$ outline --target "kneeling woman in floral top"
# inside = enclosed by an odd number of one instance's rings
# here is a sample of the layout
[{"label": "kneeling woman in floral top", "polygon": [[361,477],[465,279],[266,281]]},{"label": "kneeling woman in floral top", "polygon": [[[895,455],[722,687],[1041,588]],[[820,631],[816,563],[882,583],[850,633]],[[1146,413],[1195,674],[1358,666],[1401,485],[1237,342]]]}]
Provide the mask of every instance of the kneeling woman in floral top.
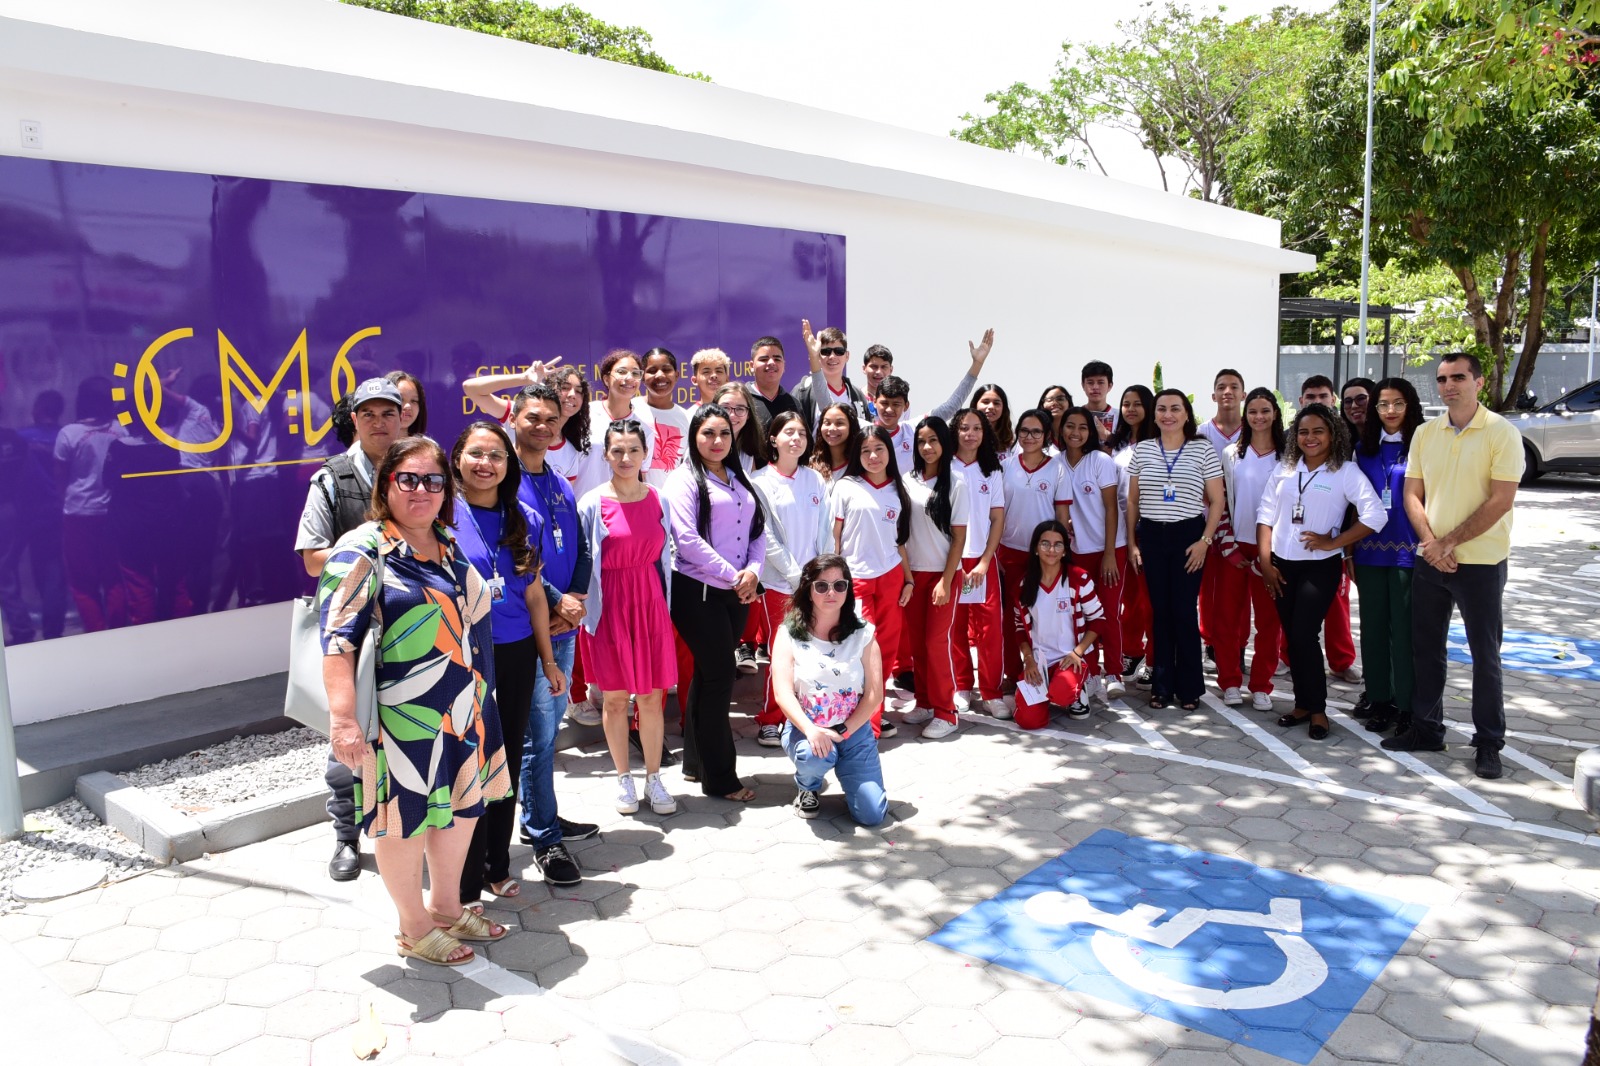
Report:
[{"label": "kneeling woman in floral top", "polygon": [[831,768],[836,771],[851,817],[864,826],[877,826],[886,816],[887,802],[876,742],[870,722],[884,695],[883,666],[872,624],[863,621],[857,612],[851,576],[842,556],[825,553],[812,559],[803,569],[787,618],[775,635],[771,653],[772,692],[788,721],[783,732],[783,745],[796,767],[796,813],[803,818],[815,818],[820,810],[819,793]]},{"label": "kneeling woman in floral top", "polygon": [[[449,533],[455,498],[454,476],[439,445],[427,437],[409,437],[394,443],[377,467],[369,521],[342,536],[324,566],[318,588],[333,755],[356,772],[355,798],[362,830],[373,839],[379,873],[399,915],[398,953],[435,964],[462,965],[475,956],[461,941],[499,940],[508,930],[463,907],[459,892],[463,863],[484,804],[506,798],[512,792],[499,720],[485,675],[493,648],[490,591]],[[369,743],[356,720],[356,656],[376,612],[384,631],[376,672],[378,733]],[[429,864],[431,892],[425,906],[421,889],[424,856]],[[384,571],[380,588],[374,570],[381,555]]]}]

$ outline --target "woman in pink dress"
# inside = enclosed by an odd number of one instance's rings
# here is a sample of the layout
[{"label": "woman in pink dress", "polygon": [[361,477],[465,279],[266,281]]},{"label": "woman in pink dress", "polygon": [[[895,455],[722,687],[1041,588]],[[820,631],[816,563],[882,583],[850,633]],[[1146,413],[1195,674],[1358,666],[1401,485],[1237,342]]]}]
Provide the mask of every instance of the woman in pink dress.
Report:
[{"label": "woman in pink dress", "polygon": [[675,813],[677,804],[660,779],[663,727],[662,708],[665,689],[676,683],[675,651],[667,602],[667,580],[672,570],[671,543],[665,510],[657,493],[642,477],[647,458],[646,429],[632,417],[611,422],[604,432],[602,447],[613,476],[587,493],[578,505],[581,527],[594,559],[580,642],[588,680],[601,688],[603,727],[618,777],[617,810],[627,815],[641,806],[632,775],[628,730],[629,694],[635,695],[646,773],[644,795],[654,814]]}]

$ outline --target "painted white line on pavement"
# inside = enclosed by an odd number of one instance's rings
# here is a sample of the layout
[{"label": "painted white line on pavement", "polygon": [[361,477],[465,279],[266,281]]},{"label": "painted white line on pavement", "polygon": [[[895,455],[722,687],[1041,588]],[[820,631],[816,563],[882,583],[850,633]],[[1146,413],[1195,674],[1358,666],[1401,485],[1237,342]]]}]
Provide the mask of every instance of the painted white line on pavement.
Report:
[{"label": "painted white line on pavement", "polygon": [[[643,1035],[619,1026],[603,1025],[593,1020],[585,1010],[566,997],[547,989],[491,961],[477,943],[469,943],[477,956],[473,962],[455,968],[456,972],[506,999],[536,1000],[555,1014],[558,1021],[572,1032],[574,1041],[588,1050],[625,1058],[639,1066],[694,1066],[695,1060],[683,1058],[655,1044]],[[354,915],[370,928],[381,929],[385,923],[352,901],[328,894],[321,889],[286,882],[286,878],[252,867],[230,866],[230,872],[247,871],[252,883],[270,885],[320,901],[330,908]]]},{"label": "painted white line on pavement", "polygon": [[1108,709],[1115,713],[1120,720],[1153,747],[1168,751],[1177,751],[1176,746],[1159,732],[1155,727],[1126,704],[1122,699],[1109,703]]},{"label": "painted white line on pavement", "polygon": [[[1501,748],[1501,755],[1507,760],[1532,772],[1536,775],[1554,783],[1567,786],[1572,785],[1572,779],[1557,772],[1543,762],[1523,752],[1508,745]],[[1447,720],[1446,724],[1449,728],[1470,738],[1475,731],[1471,727],[1462,723]]]},{"label": "painted white line on pavement", "polygon": [[1202,702],[1221,715],[1244,733],[1301,775],[1320,782],[1331,782],[1332,778],[1325,772],[1315,766],[1279,738],[1269,733],[1253,720],[1208,693],[1202,696]]},{"label": "painted white line on pavement", "polygon": [[1012,720],[998,720],[983,714],[963,714],[972,724],[989,726],[1009,731],[1049,737],[1105,751],[1129,754],[1208,768],[1257,780],[1311,789],[1332,795],[1457,821],[1510,830],[1564,842],[1600,848],[1600,835],[1521,821],[1504,815],[1496,816],[1448,807],[1426,801],[1376,793],[1331,782],[1319,782],[1296,776],[1174,751],[1168,751],[1069,732],[1051,727],[1030,731],[1020,729]]},{"label": "painted white line on pavement", "polygon": [[1382,747],[1383,738],[1330,704],[1327,709],[1329,717],[1368,745],[1467,805],[1487,815],[1509,819],[1510,815],[1504,810],[1408,752],[1394,751]]},{"label": "painted white line on pavement", "polygon": [[[1583,750],[1600,746],[1600,741],[1592,742],[1579,741],[1557,736],[1531,733],[1523,731],[1507,730],[1505,734],[1506,738],[1524,740],[1530,743],[1560,746]],[[1446,718],[1446,723],[1449,727],[1470,735],[1472,728],[1469,724]]]}]

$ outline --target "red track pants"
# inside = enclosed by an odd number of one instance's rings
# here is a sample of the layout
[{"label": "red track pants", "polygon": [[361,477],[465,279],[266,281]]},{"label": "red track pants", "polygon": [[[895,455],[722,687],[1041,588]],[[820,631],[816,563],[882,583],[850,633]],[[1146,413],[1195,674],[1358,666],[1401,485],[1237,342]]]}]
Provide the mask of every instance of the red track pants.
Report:
[{"label": "red track pants", "polygon": [[[992,560],[985,579],[985,598],[981,603],[957,604],[953,623],[958,649],[955,672],[957,689],[970,690],[976,687],[982,700],[1000,699],[1003,676],[1003,627],[1001,601],[1001,580],[996,562]],[[963,560],[963,572],[969,574],[978,561],[974,559]],[[976,686],[974,682],[973,650],[977,657]]]},{"label": "red track pants", "polygon": [[[875,626],[875,642],[879,650],[884,669],[884,684],[888,687],[890,669],[898,650],[904,612],[898,600],[905,585],[904,569],[897,566],[877,578],[853,580],[854,590],[861,616]],[[882,704],[873,714],[872,722],[875,737],[881,732]]]},{"label": "red track pants", "polygon": [[1126,548],[1116,548],[1115,554],[1119,580],[1114,585],[1105,581],[1102,573],[1103,551],[1073,555],[1073,563],[1088,573],[1094,582],[1105,620],[1092,625],[1099,638],[1089,653],[1088,661],[1097,666],[1096,672],[1112,677],[1120,677],[1123,649],[1123,641],[1120,620],[1127,573]]},{"label": "red track pants", "polygon": [[902,631],[902,646],[909,636],[915,653],[915,696],[917,705],[934,711],[936,716],[953,722],[957,720],[955,708],[955,681],[957,646],[954,633],[955,608],[960,588],[959,576],[955,581],[951,594],[945,603],[937,606],[933,604],[933,592],[943,572],[913,572],[914,585],[912,597],[905,610]]},{"label": "red track pants", "polygon": [[1032,730],[1042,728],[1047,724],[1050,704],[1062,707],[1070,706],[1077,698],[1091,672],[1087,663],[1076,667],[1066,666],[1064,660],[1049,667],[1046,671],[1048,682],[1048,703],[1029,703],[1023,700],[1019,694],[1016,700],[1015,721],[1020,728]]}]

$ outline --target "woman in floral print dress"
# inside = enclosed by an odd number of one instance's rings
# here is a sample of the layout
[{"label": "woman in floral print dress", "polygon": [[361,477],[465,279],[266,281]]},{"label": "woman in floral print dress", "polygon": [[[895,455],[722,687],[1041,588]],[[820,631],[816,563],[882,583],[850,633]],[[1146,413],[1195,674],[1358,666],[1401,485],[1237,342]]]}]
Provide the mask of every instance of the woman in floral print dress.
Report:
[{"label": "woman in floral print dress", "polygon": [[[399,914],[398,953],[436,964],[463,965],[475,955],[461,940],[486,941],[503,938],[508,930],[463,907],[459,893],[460,873],[476,822],[486,803],[510,794],[510,775],[486,672],[491,664],[490,593],[483,579],[466,560],[447,529],[455,499],[454,479],[440,447],[427,437],[409,437],[393,444],[377,469],[369,521],[341,537],[323,570],[317,591],[323,626],[324,676],[330,703],[330,737],[335,757],[357,772],[355,798],[363,831],[372,838],[380,875]],[[376,613],[383,632],[377,672],[379,732],[369,744],[355,718],[355,656]],[[422,900],[423,858],[431,871],[429,901]],[[374,565],[381,553],[384,568],[381,591],[375,588]]]}]

